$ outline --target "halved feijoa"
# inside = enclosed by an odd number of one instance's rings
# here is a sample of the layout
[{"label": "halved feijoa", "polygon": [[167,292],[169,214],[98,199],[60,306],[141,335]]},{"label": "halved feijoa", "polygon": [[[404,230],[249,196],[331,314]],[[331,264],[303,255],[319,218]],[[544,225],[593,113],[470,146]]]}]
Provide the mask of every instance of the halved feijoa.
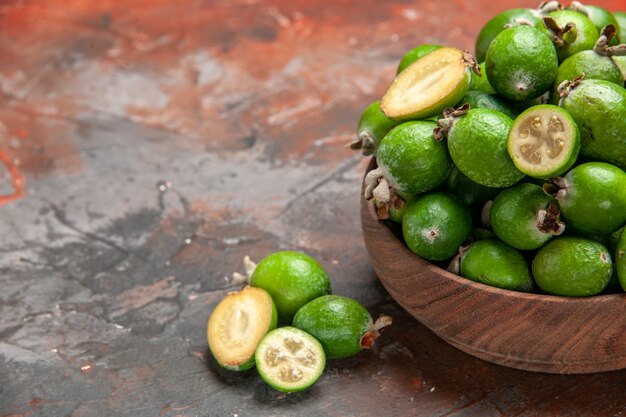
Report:
[{"label": "halved feijoa", "polygon": [[319,341],[309,334],[299,329],[287,326],[276,329],[268,333],[259,344],[255,354],[257,369],[260,375],[267,384],[282,392],[295,392],[307,389],[319,379],[325,367],[325,354],[322,346]]},{"label": "halved feijoa", "polygon": [[414,62],[400,73],[396,77],[385,93],[381,101],[381,109],[389,118],[397,120],[424,119],[438,114],[445,108],[455,105],[462,98],[469,88],[471,75],[470,70],[478,66],[474,58],[467,52],[454,48],[444,47],[435,50]]},{"label": "halved feijoa", "polygon": [[229,293],[213,310],[207,324],[207,337],[210,350],[218,363],[225,368],[232,370],[245,370],[251,368],[254,364],[254,354],[260,341],[267,332],[275,328],[277,324],[277,312],[271,297],[265,290],[258,288],[246,287],[240,291]]},{"label": "halved feijoa", "polygon": [[569,169],[575,163],[580,147],[580,134],[574,119],[564,110],[557,106],[547,104],[534,106],[526,110],[515,119],[508,136],[508,152],[516,167],[522,172],[532,177],[545,179],[560,175]]}]

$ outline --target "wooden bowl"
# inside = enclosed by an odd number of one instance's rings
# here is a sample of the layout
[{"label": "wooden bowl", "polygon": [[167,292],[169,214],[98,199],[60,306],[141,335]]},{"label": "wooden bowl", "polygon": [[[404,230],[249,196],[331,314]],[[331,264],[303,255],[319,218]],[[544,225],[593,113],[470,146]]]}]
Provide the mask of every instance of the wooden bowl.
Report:
[{"label": "wooden bowl", "polygon": [[[410,314],[448,343],[469,354],[500,365],[531,371],[566,374],[599,372],[626,368],[626,293],[578,298],[522,293],[492,287],[463,278],[438,267],[412,253],[385,222],[378,220],[373,202],[361,198],[361,217],[364,240],[374,269],[383,285],[395,300]],[[368,170],[374,166],[373,160]]]}]

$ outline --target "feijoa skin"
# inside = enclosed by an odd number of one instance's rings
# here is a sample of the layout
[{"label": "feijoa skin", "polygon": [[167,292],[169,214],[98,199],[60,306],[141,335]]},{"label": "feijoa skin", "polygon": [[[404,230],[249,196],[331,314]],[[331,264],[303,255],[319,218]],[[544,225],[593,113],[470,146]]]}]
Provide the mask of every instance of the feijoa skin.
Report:
[{"label": "feijoa skin", "polygon": [[619,281],[624,291],[626,291],[626,228],[624,228],[621,233],[616,245],[615,256],[615,266]]},{"label": "feijoa skin", "polygon": [[486,93],[478,91],[468,91],[465,96],[461,99],[460,103],[469,103],[471,108],[486,108],[498,111],[506,115],[511,118],[516,118],[516,112],[511,107],[511,106],[502,99],[490,93]]},{"label": "feijoa skin", "polygon": [[546,184],[543,189],[556,195],[559,207],[566,224],[585,234],[609,235],[624,226],[626,222],[626,173],[613,165],[601,162],[589,162],[576,166],[563,177],[553,179],[553,185]]},{"label": "feijoa skin", "polygon": [[350,148],[356,150],[361,149],[363,154],[367,156],[375,154],[377,148],[383,138],[393,127],[397,126],[398,122],[392,120],[386,117],[380,109],[380,101],[375,101],[368,106],[363,112],[359,121],[357,128],[357,139],[349,144]]},{"label": "feijoa skin", "polygon": [[439,122],[445,124],[450,123],[447,145],[450,155],[454,163],[465,176],[477,183],[489,187],[503,188],[514,184],[523,178],[524,174],[517,169],[510,157],[507,148],[508,134],[513,122],[510,117],[497,111],[483,108],[471,109],[465,114],[452,118],[450,122],[444,120]]},{"label": "feijoa skin", "polygon": [[391,187],[400,192],[416,195],[431,190],[444,182],[452,168],[452,163],[445,142],[436,141],[432,133],[437,124],[427,121],[414,121],[404,123],[391,130],[382,141],[377,152],[376,158],[379,168],[385,173]]},{"label": "feijoa skin", "polygon": [[207,339],[210,350],[218,363],[224,368],[235,371],[247,370],[254,366],[254,352],[265,334],[277,327],[277,311],[270,295],[263,289],[250,287],[246,287],[240,291],[229,293],[215,308],[210,315],[207,325]]},{"label": "feijoa skin", "polygon": [[626,42],[626,11],[615,11],[617,12],[613,12],[613,14],[615,18],[618,23],[619,27],[618,35],[621,42],[624,43]]},{"label": "feijoa skin", "polygon": [[626,89],[614,83],[605,80],[583,79],[582,81],[573,83],[565,92],[559,104],[570,114],[575,121],[581,133],[581,146],[580,153],[590,159],[604,161],[615,165],[626,170],[626,116]]},{"label": "feijoa skin", "polygon": [[561,234],[565,228],[564,224],[560,221],[559,211],[555,199],[545,193],[541,187],[528,183],[521,183],[504,190],[495,198],[490,211],[490,224],[497,236],[503,241],[514,248],[522,250],[531,250],[538,249],[555,235]]},{"label": "feijoa skin", "polygon": [[471,213],[479,212],[488,201],[493,199],[502,190],[499,188],[495,188],[484,186],[473,181],[466,176],[455,166],[446,180],[444,184],[445,190],[453,194],[464,204],[468,207]]},{"label": "feijoa skin", "polygon": [[555,238],[539,249],[532,263],[532,271],[537,286],[543,291],[549,294],[565,296],[591,296],[601,293],[609,283],[612,271],[612,262],[610,253],[605,246],[593,240],[570,236]]},{"label": "feijoa skin", "polygon": [[496,92],[491,85],[488,80],[486,71],[486,67],[484,62],[479,64],[480,70],[480,74],[474,73],[472,75],[469,88],[470,91],[474,91],[492,95],[496,94]]},{"label": "feijoa skin", "polygon": [[424,195],[413,203],[406,212],[403,218],[402,225],[404,239],[410,250],[425,259],[437,261],[447,259],[455,255],[459,247],[467,238],[471,231],[472,221],[468,209],[455,197],[447,193],[438,192]]},{"label": "feijoa skin", "polygon": [[489,47],[485,61],[487,76],[492,87],[502,96],[512,100],[521,101],[538,97],[551,88],[558,69],[558,60],[556,50],[550,39],[533,27],[527,26],[513,26],[503,31],[494,38]]},{"label": "feijoa skin", "polygon": [[283,323],[290,323],[297,310],[311,300],[331,292],[331,287],[329,279],[322,266],[313,258],[303,253],[291,251],[274,252],[262,260],[256,267],[250,279],[250,286],[262,288],[270,294],[276,305],[279,321]]},{"label": "feijoa skin", "polygon": [[293,326],[312,335],[322,344],[327,358],[332,359],[344,358],[359,353],[362,349],[371,347],[378,334],[380,328],[376,329],[372,317],[365,307],[355,300],[347,297],[332,295],[327,295],[311,301],[301,308],[294,317]]},{"label": "feijoa skin", "polygon": [[522,254],[515,249],[496,239],[484,239],[476,242],[469,246],[461,256],[460,265],[460,275],[474,281],[500,288],[525,292],[531,292],[533,288],[533,280],[526,260]]},{"label": "feijoa skin", "polygon": [[484,61],[490,44],[497,35],[504,30],[506,25],[513,24],[522,19],[529,21],[534,24],[539,22],[541,16],[536,10],[525,8],[515,8],[507,10],[496,15],[487,22],[480,31],[475,44],[475,51],[476,59],[480,62]]}]

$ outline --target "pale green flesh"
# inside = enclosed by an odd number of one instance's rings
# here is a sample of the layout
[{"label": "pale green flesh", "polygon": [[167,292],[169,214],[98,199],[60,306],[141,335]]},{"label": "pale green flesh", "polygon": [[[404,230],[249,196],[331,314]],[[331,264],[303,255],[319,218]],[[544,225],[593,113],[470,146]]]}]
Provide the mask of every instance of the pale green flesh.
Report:
[{"label": "pale green flesh", "polygon": [[325,355],[321,344],[313,337],[304,331],[291,327],[282,327],[268,333],[258,346],[255,356],[258,371],[264,381],[277,390],[285,392],[294,392],[303,390],[309,387],[319,379],[325,367]]},{"label": "pale green flesh", "polygon": [[530,176],[544,178],[559,175],[569,167],[573,161],[572,154],[576,152],[576,157],[579,142],[577,128],[574,123],[555,111],[544,109],[535,110],[531,109],[516,119],[509,135],[508,144],[509,153],[513,161],[519,170]]}]

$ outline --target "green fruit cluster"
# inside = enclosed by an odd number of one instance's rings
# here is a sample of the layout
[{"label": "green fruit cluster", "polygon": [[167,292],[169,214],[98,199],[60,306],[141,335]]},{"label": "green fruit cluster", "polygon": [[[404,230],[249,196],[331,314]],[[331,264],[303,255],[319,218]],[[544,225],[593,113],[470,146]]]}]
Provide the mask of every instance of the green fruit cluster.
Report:
[{"label": "green fruit cluster", "polygon": [[435,45],[418,46],[403,56],[395,78],[380,101],[368,107],[357,127],[358,136],[367,136],[367,154],[375,157],[377,167],[365,177],[364,197],[375,202],[380,219],[400,223],[405,244],[416,254],[472,280],[506,289],[569,296],[587,296],[626,289],[625,253],[626,195],[626,44],[618,44],[618,39],[626,41],[626,12],[611,12],[601,7],[574,2],[568,7],[553,1],[544,3],[537,9],[510,9],[494,17],[481,30],[476,43],[475,59],[466,51]]},{"label": "green fruit cluster", "polygon": [[[290,251],[272,253],[256,265],[247,258],[244,261],[249,282],[241,291],[230,293],[216,306],[209,318],[207,326],[207,338],[210,350],[218,363],[225,368],[234,371],[247,370],[256,365],[259,374],[267,384],[282,392],[295,392],[309,388],[320,378],[327,360],[348,357],[372,346],[383,328],[391,323],[391,318],[384,315],[374,322],[369,312],[358,302],[350,298],[331,294],[330,281],[322,266],[313,258],[303,253]],[[235,274],[237,278],[243,278],[240,274]]]}]

